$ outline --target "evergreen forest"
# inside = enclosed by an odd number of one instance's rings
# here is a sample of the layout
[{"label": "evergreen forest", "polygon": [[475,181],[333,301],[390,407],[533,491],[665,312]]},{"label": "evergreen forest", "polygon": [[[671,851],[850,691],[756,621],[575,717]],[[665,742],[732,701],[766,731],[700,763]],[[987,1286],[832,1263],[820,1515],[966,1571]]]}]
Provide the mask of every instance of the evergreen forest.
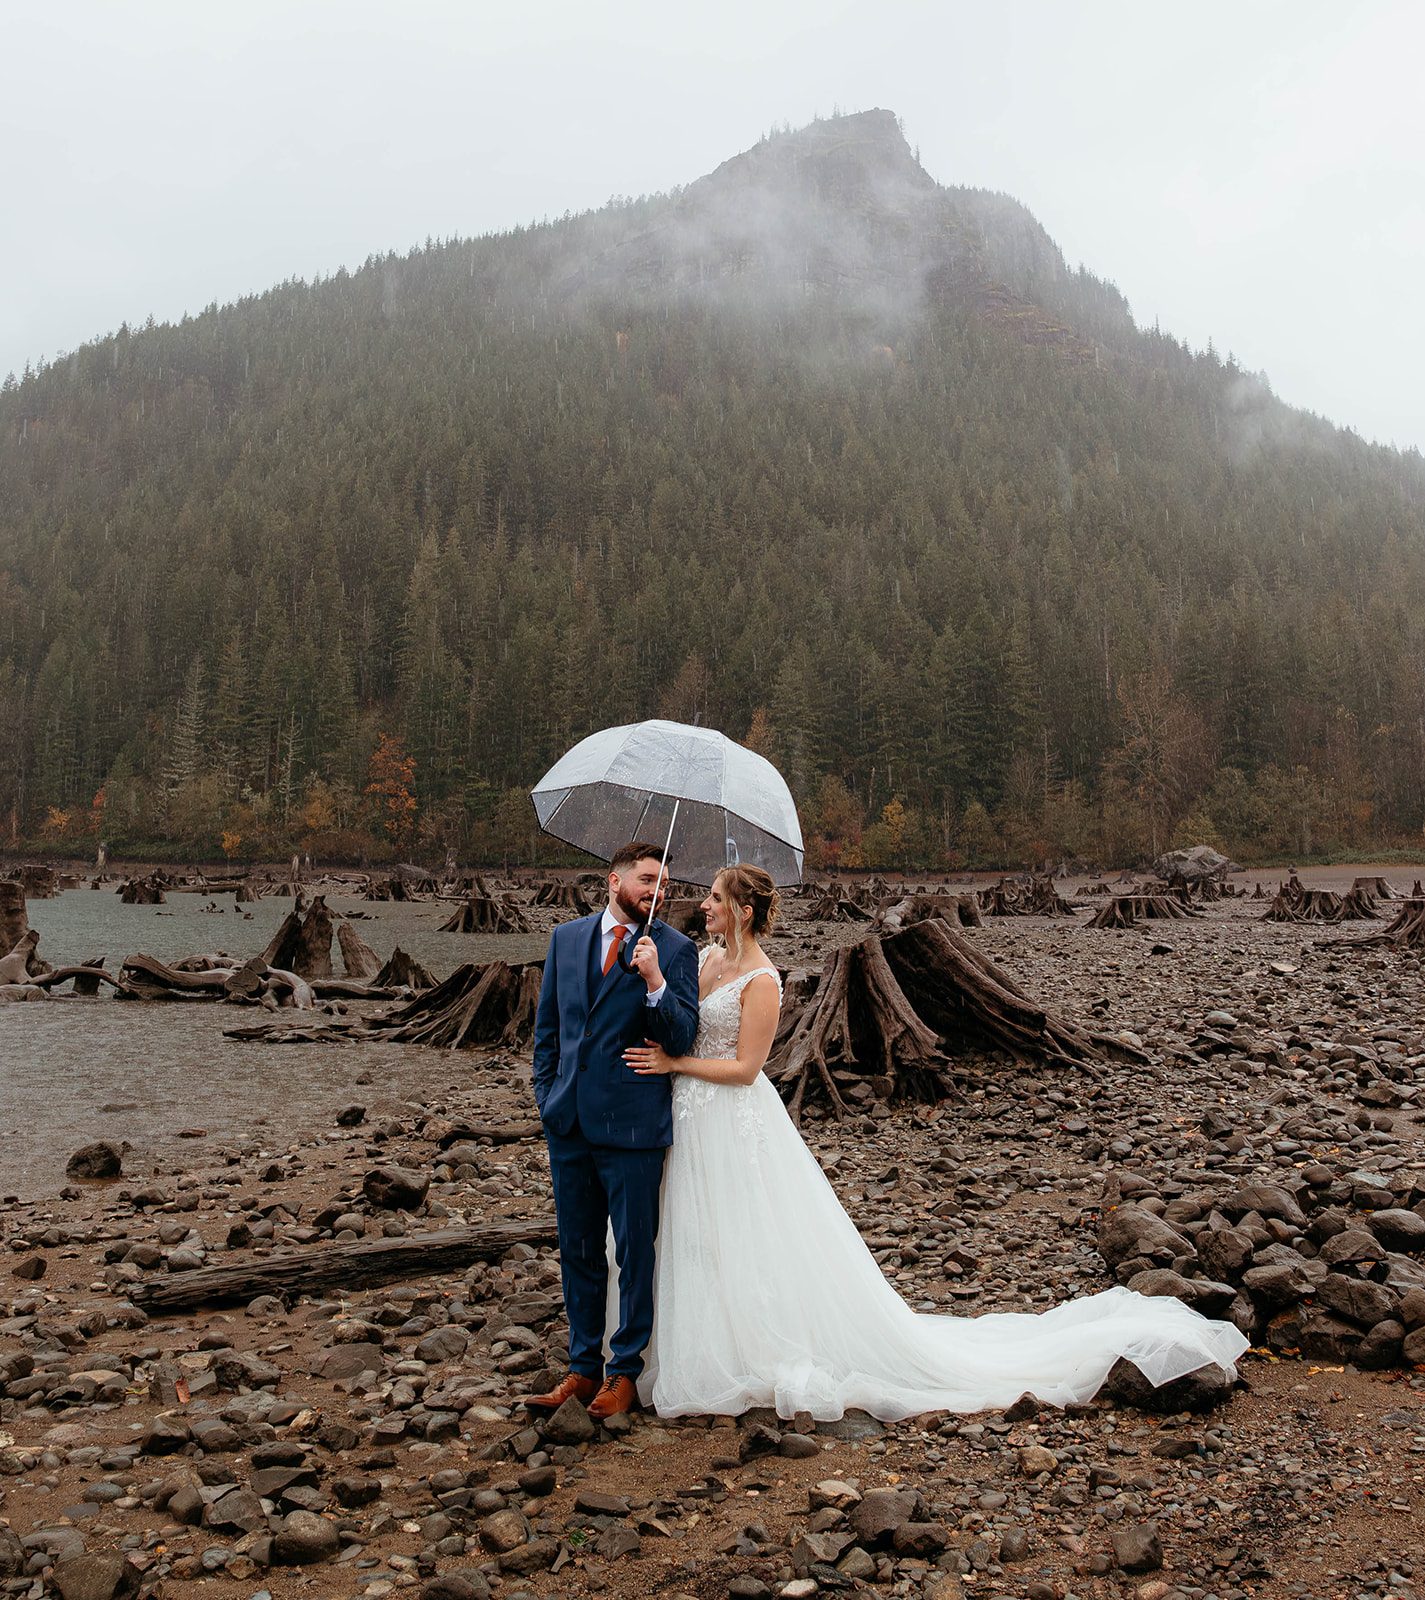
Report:
[{"label": "evergreen forest", "polygon": [[0,396],[0,835],[13,849],[251,860],[303,848],[320,860],[557,858],[536,835],[527,789],[566,748],[597,727],[658,716],[713,725],[773,758],[797,795],[811,864],[947,870],[1077,860],[1113,867],[1145,862],[1172,843],[1210,843],[1245,862],[1418,847],[1425,814],[1425,468],[1419,455],[1382,448],[1278,401],[1264,378],[1137,323],[1112,284],[1070,267],[1030,214],[1009,197],[943,186],[922,170],[890,112],[871,112],[778,131],[687,188],[473,239],[446,239],[164,324],[127,327],[5,381]]}]

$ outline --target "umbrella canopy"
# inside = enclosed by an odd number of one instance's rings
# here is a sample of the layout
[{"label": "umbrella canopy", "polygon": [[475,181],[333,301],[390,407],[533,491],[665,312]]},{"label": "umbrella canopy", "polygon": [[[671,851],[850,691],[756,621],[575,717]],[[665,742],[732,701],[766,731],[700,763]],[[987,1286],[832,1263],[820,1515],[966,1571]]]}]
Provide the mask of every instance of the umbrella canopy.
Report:
[{"label": "umbrella canopy", "polygon": [[659,720],[605,729],[581,741],[554,765],[531,793],[541,829],[606,861],[631,840],[659,842],[669,838],[670,871],[683,880],[706,885],[726,866],[745,862],[765,869],[779,886],[800,883],[804,851],[795,805],[784,780],[770,762],[714,730]]}]

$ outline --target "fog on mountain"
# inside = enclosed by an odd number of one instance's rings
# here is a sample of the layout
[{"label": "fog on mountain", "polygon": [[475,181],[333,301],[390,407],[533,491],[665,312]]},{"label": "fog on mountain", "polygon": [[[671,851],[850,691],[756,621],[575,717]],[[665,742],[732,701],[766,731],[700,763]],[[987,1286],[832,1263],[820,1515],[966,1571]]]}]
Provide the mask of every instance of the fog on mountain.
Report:
[{"label": "fog on mountain", "polygon": [[[801,805],[811,864],[945,867],[1083,858],[1114,866],[1205,843],[1241,860],[1380,847],[1418,836],[1425,808],[1423,464],[1290,409],[1258,378],[1136,323],[1112,286],[1067,265],[1033,217],[1009,197],[941,186],[919,166],[891,113],[878,110],[776,134],[684,189],[478,240],[456,239],[89,344],[0,391],[0,821],[12,844],[247,857],[301,846],[330,859],[452,849],[469,858],[537,850],[526,786],[593,728],[655,715],[712,723],[777,760]],[[415,799],[391,827],[390,771]]]}]

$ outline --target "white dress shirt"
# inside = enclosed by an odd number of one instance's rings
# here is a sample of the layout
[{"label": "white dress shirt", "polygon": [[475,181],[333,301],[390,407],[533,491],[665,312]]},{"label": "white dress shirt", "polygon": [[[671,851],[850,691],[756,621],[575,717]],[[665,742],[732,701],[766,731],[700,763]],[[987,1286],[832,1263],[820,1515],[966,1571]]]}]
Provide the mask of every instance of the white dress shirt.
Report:
[{"label": "white dress shirt", "polygon": [[[601,973],[608,961],[610,949],[614,942],[614,928],[621,926],[626,927],[631,934],[633,930],[631,925],[622,923],[610,907],[605,909],[601,922],[600,968]],[[667,986],[666,981],[655,990],[646,994],[645,1003],[650,1006],[655,1006],[660,1003]]]}]

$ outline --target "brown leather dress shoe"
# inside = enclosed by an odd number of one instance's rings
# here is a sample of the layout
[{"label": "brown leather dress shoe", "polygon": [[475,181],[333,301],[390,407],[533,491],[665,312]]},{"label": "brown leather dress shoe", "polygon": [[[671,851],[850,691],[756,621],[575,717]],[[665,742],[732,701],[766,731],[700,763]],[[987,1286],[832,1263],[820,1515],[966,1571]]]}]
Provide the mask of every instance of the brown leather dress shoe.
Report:
[{"label": "brown leather dress shoe", "polygon": [[555,1410],[571,1397],[587,1405],[600,1391],[599,1379],[574,1373],[570,1374],[551,1391],[545,1394],[524,1397],[521,1403],[530,1409]]},{"label": "brown leather dress shoe", "polygon": [[602,1420],[612,1415],[629,1411],[638,1405],[637,1390],[633,1380],[625,1376],[609,1376],[587,1407],[589,1416],[595,1420]]}]

